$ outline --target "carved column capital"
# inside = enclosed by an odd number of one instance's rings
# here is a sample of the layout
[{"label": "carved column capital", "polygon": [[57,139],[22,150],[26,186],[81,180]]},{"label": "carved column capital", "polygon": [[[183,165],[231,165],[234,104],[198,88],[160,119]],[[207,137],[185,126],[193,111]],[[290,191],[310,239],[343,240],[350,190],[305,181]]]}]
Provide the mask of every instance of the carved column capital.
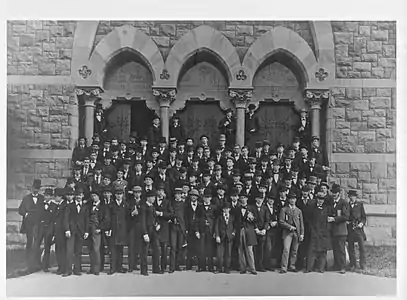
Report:
[{"label": "carved column capital", "polygon": [[176,97],[176,89],[174,88],[153,88],[152,92],[158,102],[159,102],[161,108],[162,107],[170,107],[171,104],[175,101]]},{"label": "carved column capital", "polygon": [[97,100],[100,99],[101,95],[104,91],[99,87],[91,87],[87,86],[85,87],[76,87],[75,90],[76,94],[78,98],[82,104],[91,105]]},{"label": "carved column capital", "polygon": [[309,105],[311,109],[321,109],[321,104],[322,106],[323,101],[327,101],[329,98],[329,90],[325,90],[321,89],[322,90],[313,89],[309,89],[304,91],[304,98],[305,102]]},{"label": "carved column capital", "polygon": [[236,108],[246,108],[247,105],[250,101],[253,95],[253,91],[250,89],[230,89],[229,91],[229,95]]}]

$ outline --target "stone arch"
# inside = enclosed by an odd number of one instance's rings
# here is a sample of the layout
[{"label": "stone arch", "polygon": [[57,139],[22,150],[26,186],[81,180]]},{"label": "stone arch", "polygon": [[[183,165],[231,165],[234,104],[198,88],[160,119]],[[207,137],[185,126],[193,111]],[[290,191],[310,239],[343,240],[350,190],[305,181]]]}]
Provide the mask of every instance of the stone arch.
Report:
[{"label": "stone arch", "polygon": [[223,34],[211,27],[206,25],[202,25],[192,30],[183,36],[181,38],[172,48],[166,61],[165,65],[170,75],[170,79],[165,84],[171,86],[176,86],[181,69],[186,61],[199,50],[205,49],[213,53],[223,66],[228,76],[228,81],[231,86],[236,79],[233,77],[233,70],[240,68],[241,64],[239,57],[235,48],[227,38]]},{"label": "stone arch", "polygon": [[312,50],[305,40],[295,32],[285,27],[278,26],[267,33],[259,37],[250,47],[244,58],[242,66],[247,71],[250,85],[252,85],[255,74],[264,61],[277,52],[282,52],[295,60],[295,61],[302,71],[304,80],[304,87],[315,80],[315,73],[318,67],[318,63]]},{"label": "stone arch", "polygon": [[164,60],[157,46],[150,36],[130,25],[126,25],[121,27],[116,28],[102,39],[98,44],[92,54],[89,62],[92,73],[89,80],[102,87],[105,74],[105,69],[111,59],[123,51],[132,51],[138,54],[145,62],[152,74],[154,82],[159,78],[159,74],[164,68]]}]

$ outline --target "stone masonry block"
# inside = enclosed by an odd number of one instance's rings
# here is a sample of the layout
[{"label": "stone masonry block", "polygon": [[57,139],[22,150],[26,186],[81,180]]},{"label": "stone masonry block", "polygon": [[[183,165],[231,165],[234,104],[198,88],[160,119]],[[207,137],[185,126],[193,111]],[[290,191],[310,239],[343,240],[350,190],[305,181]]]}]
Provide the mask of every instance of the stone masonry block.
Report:
[{"label": "stone masonry block", "polygon": [[378,65],[385,68],[395,68],[396,66],[396,59],[394,58],[380,58],[378,62]]},{"label": "stone masonry block", "polygon": [[348,189],[356,189],[357,187],[357,179],[355,178],[341,178],[340,183],[343,188]]},{"label": "stone masonry block", "polygon": [[161,35],[166,36],[172,37],[175,36],[176,31],[176,27],[175,24],[169,24],[165,23],[167,24],[160,24],[159,28],[160,32]]},{"label": "stone masonry block", "polygon": [[361,121],[361,111],[356,111],[349,109],[347,109],[346,112],[346,120],[352,122],[357,121]]},{"label": "stone masonry block", "polygon": [[380,67],[376,68],[372,68],[372,76],[376,78],[384,78],[384,68]]},{"label": "stone masonry block", "polygon": [[386,142],[386,148],[387,152],[391,152],[390,153],[396,152],[396,140],[394,139],[388,139]]},{"label": "stone masonry block", "polygon": [[383,45],[383,56],[386,57],[396,57],[396,50],[395,45]]},{"label": "stone masonry block", "polygon": [[355,71],[360,72],[370,72],[371,70],[371,63],[369,62],[354,62],[353,67]]},{"label": "stone masonry block", "polygon": [[367,100],[355,100],[351,103],[354,110],[360,110],[365,111],[369,109],[369,101]]},{"label": "stone masonry block", "polygon": [[359,132],[358,133],[359,143],[363,144],[367,142],[371,142],[376,140],[376,135],[374,131],[361,131]]},{"label": "stone masonry block", "polygon": [[358,172],[357,176],[359,183],[362,182],[362,183],[365,182],[369,183],[371,181],[371,177],[370,172]]},{"label": "stone masonry block", "polygon": [[371,41],[367,42],[367,53],[382,53],[382,42],[380,41]]},{"label": "stone masonry block", "polygon": [[387,138],[391,138],[392,136],[392,134],[391,129],[377,129],[376,132],[376,136],[378,141],[381,140],[386,140]]},{"label": "stone masonry block", "polygon": [[370,197],[370,203],[373,204],[387,204],[387,194],[385,193],[383,194],[371,194]]},{"label": "stone masonry block", "polygon": [[350,163],[350,170],[355,170],[367,172],[371,170],[371,168],[370,163],[365,163],[361,162],[359,163]]},{"label": "stone masonry block", "polygon": [[350,122],[351,126],[351,130],[354,131],[366,130],[368,129],[367,122]]},{"label": "stone masonry block", "polygon": [[341,174],[346,173],[344,174],[348,173],[349,173],[350,167],[349,163],[337,163],[335,164],[336,166],[336,173],[343,173]]},{"label": "stone masonry block", "polygon": [[362,36],[370,36],[371,34],[371,27],[369,26],[359,26],[359,35]]},{"label": "stone masonry block", "polygon": [[350,129],[350,122],[338,121],[336,121],[336,127],[334,128],[339,129]]},{"label": "stone masonry block", "polygon": [[375,183],[363,183],[362,188],[363,186],[363,192],[365,193],[369,193],[369,194],[373,193],[377,193],[378,191],[378,185]]},{"label": "stone masonry block", "polygon": [[346,88],[346,98],[349,99],[355,99],[357,100],[361,99],[362,95],[362,88]]},{"label": "stone masonry block", "polygon": [[369,117],[368,120],[368,128],[386,128],[386,118],[384,117]]},{"label": "stone masonry block", "polygon": [[250,25],[237,25],[236,28],[237,34],[240,35],[253,35],[254,29],[254,27]]},{"label": "stone masonry block", "polygon": [[377,96],[382,97],[391,97],[392,93],[391,88],[378,88],[377,91]]},{"label": "stone masonry block", "polygon": [[334,32],[334,38],[335,44],[351,44],[353,41],[353,33],[345,32]]},{"label": "stone masonry block", "polygon": [[396,189],[397,187],[397,180],[395,179],[379,179],[379,188],[382,190]]},{"label": "stone masonry block", "polygon": [[371,36],[372,40],[381,41],[387,41],[389,37],[388,32],[388,30],[372,30]]},{"label": "stone masonry block", "polygon": [[342,87],[334,87],[330,89],[331,93],[331,95],[336,96],[345,96],[345,93],[346,89]]},{"label": "stone masonry block", "polygon": [[372,178],[378,179],[379,178],[387,178],[387,163],[377,162],[373,162],[375,163],[371,163],[371,174]]},{"label": "stone masonry block", "polygon": [[333,117],[339,119],[345,119],[345,108],[333,108]]},{"label": "stone masonry block", "polygon": [[387,200],[388,200],[388,204],[396,204],[397,200],[397,193],[394,191],[389,191],[387,195],[388,195]]},{"label": "stone masonry block", "polygon": [[[377,54],[362,54],[362,61],[365,62],[377,62],[378,60]],[[364,71],[371,71],[371,65],[370,63],[367,70]],[[356,68],[355,65],[354,63],[354,68]]]},{"label": "stone masonry block", "polygon": [[368,153],[382,153],[386,152],[386,143],[384,142],[366,142],[365,145],[365,152]]},{"label": "stone masonry block", "polygon": [[374,112],[374,116],[377,117],[386,117],[386,111],[387,113],[386,109],[375,109]]}]

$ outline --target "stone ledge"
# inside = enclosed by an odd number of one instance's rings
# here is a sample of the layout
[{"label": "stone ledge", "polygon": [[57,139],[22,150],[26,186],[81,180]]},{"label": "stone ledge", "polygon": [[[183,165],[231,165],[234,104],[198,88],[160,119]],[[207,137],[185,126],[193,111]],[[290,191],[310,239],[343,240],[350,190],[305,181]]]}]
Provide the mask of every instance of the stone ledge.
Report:
[{"label": "stone ledge", "polygon": [[396,158],[397,158],[396,154],[375,154],[353,153],[333,153],[331,156],[331,161],[332,163],[339,162],[348,162],[346,163],[352,162],[350,163],[355,162],[359,163],[364,162],[387,162],[389,163],[396,162]]},{"label": "stone ledge", "polygon": [[74,150],[51,150],[29,149],[21,149],[19,150],[14,150],[9,152],[10,157],[26,158],[30,158],[53,159],[71,159],[72,157],[72,151]]},{"label": "stone ledge", "polygon": [[[376,88],[393,88],[397,87],[397,83],[395,79],[368,79],[370,78],[362,79],[358,78],[352,79],[346,79],[336,78],[331,80],[327,80],[324,82],[318,84],[318,88],[326,88],[328,89],[334,87],[357,87],[364,88],[362,87],[369,88],[369,87]],[[311,86],[307,88],[312,88]]]},{"label": "stone ledge", "polygon": [[388,216],[396,216],[397,214],[397,209],[396,205],[385,205],[387,204],[380,205],[364,204],[366,214],[369,215]]},{"label": "stone ledge", "polygon": [[75,84],[71,76],[62,76],[54,75],[50,76],[32,75],[8,75],[7,78],[7,84],[17,85],[30,84],[45,84],[49,85],[50,84],[73,85]]}]

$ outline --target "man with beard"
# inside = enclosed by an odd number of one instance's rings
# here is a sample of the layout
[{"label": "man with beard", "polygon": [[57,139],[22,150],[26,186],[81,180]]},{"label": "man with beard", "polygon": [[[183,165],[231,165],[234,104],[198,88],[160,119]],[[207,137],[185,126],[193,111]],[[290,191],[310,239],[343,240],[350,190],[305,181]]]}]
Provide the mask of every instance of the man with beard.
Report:
[{"label": "man with beard", "polygon": [[233,144],[235,140],[236,126],[236,121],[234,117],[233,118],[233,113],[232,109],[228,109],[226,112],[226,116],[219,122],[218,128],[220,132],[220,134],[225,134],[226,138],[226,146],[230,148]]}]

